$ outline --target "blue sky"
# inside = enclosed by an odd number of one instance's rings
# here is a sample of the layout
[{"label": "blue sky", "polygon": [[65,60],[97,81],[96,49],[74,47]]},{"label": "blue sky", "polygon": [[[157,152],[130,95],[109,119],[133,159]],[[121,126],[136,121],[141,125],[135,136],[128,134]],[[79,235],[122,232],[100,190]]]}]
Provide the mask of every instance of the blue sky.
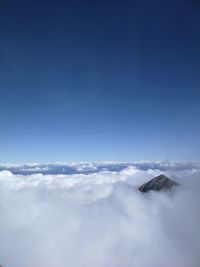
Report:
[{"label": "blue sky", "polygon": [[200,160],[200,126],[199,122],[200,112],[200,15],[200,5],[195,1],[109,1],[44,1],[2,0],[0,6],[0,92],[1,96],[0,115],[0,162],[55,161],[77,161],[118,160],[122,161],[139,160]]}]

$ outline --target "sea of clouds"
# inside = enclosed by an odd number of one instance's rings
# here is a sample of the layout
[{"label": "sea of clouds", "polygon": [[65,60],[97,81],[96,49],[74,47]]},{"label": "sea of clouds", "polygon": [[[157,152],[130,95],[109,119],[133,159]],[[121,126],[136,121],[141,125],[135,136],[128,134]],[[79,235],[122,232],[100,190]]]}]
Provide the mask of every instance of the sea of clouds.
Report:
[{"label": "sea of clouds", "polygon": [[[107,162],[109,163],[73,163],[69,164],[61,163],[38,164],[36,163],[20,165],[10,164],[0,164],[0,263],[5,267],[111,267],[200,267],[200,163],[149,162],[121,163]],[[139,186],[161,173],[165,174],[179,183],[179,186],[168,192],[151,192],[144,194],[136,190]]]}]

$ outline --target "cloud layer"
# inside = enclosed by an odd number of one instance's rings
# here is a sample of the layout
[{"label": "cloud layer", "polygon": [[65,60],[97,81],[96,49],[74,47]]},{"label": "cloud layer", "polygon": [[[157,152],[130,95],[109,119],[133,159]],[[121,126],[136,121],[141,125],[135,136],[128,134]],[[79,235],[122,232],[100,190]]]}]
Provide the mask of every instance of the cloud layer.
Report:
[{"label": "cloud layer", "polygon": [[[127,163],[116,164],[112,163],[96,163],[64,164],[58,163],[56,164],[30,164],[21,166],[13,165],[1,165],[0,181],[0,263],[5,267],[55,267],[84,267],[127,267],[200,267],[200,210],[199,206],[200,194],[200,169],[198,163],[137,163],[133,164]],[[172,178],[178,181],[181,185],[169,193],[157,192],[151,192],[147,194],[142,194],[136,189],[140,185],[163,171]]]}]

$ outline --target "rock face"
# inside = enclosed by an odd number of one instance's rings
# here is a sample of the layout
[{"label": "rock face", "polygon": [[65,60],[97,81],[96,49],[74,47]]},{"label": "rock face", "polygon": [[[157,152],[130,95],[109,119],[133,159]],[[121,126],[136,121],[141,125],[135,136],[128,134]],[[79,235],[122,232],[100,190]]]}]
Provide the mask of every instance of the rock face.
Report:
[{"label": "rock face", "polygon": [[142,192],[147,192],[151,190],[157,191],[164,190],[168,190],[174,186],[177,186],[178,184],[178,183],[170,179],[166,176],[162,174],[154,178],[148,182],[139,187],[138,190]]}]

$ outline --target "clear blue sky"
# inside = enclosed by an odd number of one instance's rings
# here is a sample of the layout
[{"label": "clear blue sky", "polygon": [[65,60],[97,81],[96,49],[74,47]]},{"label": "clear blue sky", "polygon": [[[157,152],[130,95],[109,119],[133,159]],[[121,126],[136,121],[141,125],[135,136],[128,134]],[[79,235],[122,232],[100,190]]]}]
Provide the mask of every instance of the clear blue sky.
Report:
[{"label": "clear blue sky", "polygon": [[15,0],[1,0],[0,7],[0,162],[60,161],[133,160],[200,160],[200,5],[198,1],[185,0],[151,1],[147,0],[127,1],[103,1],[77,0],[73,1]]}]

